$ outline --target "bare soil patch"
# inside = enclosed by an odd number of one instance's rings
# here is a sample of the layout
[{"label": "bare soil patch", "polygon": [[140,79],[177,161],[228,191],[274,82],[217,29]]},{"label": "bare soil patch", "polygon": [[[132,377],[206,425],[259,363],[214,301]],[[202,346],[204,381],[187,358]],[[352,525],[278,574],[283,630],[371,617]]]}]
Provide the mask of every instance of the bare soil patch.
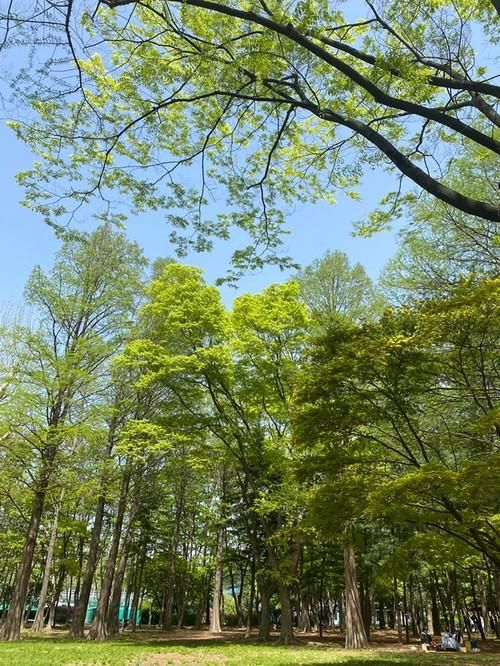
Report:
[{"label": "bare soil patch", "polygon": [[190,655],[172,652],[167,653],[163,653],[151,654],[130,662],[129,666],[199,666],[202,664],[208,666],[220,666],[226,661],[225,657],[218,655],[203,654],[201,663],[199,656],[196,658]]},{"label": "bare soil patch", "polygon": [[[134,633],[125,631],[122,636],[126,639],[162,644],[185,645],[192,641],[198,643],[211,643],[215,642],[230,643],[245,643],[257,641],[257,631],[253,632],[250,639],[245,638],[245,630],[237,628],[226,628],[219,634],[210,634],[207,629],[198,630],[190,628],[162,632],[155,628],[142,628]],[[417,638],[410,637],[410,644],[399,643],[397,632],[393,630],[379,630],[371,632],[369,649],[396,652],[406,652],[420,649],[420,643]],[[340,649],[344,649],[345,639],[344,634],[339,631],[324,631],[321,639],[317,632],[295,633],[295,645],[327,646]],[[500,639],[489,639],[485,641],[478,641],[481,652],[489,654],[500,654]],[[272,632],[271,641],[279,641],[279,632]],[[461,652],[463,660],[466,655]]]}]

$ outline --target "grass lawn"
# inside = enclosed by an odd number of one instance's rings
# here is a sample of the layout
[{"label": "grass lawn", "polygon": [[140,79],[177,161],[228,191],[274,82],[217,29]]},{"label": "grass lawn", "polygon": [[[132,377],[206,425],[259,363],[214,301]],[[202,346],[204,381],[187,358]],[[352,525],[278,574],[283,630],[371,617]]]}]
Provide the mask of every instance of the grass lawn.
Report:
[{"label": "grass lawn", "polygon": [[492,642],[482,654],[447,653],[424,653],[407,648],[403,649],[393,645],[375,647],[364,651],[344,651],[335,641],[326,639],[323,643],[313,639],[305,640],[296,645],[285,647],[276,644],[261,644],[251,641],[245,641],[229,633],[213,640],[208,640],[204,637],[191,638],[185,633],[165,639],[164,635],[142,632],[134,636],[125,635],[116,640],[101,643],[72,640],[55,635],[32,639],[27,633],[22,641],[15,643],[0,643],[0,666],[71,666],[82,665],[105,666],[280,666],[325,666],[332,664],[351,666],[444,666],[500,666],[500,647]]}]

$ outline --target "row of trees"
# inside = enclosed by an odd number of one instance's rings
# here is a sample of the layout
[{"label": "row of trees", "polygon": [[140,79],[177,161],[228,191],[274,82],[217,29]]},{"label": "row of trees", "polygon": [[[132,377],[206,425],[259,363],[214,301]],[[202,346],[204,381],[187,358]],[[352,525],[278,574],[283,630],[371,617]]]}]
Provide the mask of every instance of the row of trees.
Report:
[{"label": "row of trees", "polygon": [[[329,253],[286,283],[271,285],[260,294],[239,296],[228,310],[216,288],[205,283],[200,270],[168,260],[157,260],[148,277],[141,249],[106,225],[89,234],[67,234],[49,274],[36,267],[25,290],[30,314],[4,320],[2,337],[0,537],[1,541],[0,600],[3,615],[2,638],[18,639],[24,618],[35,603],[34,631],[55,620],[58,604],[72,606],[71,636],[82,637],[90,598],[98,600],[88,637],[101,640],[119,631],[120,607],[125,618],[170,627],[209,623],[212,631],[220,631],[224,617],[250,631],[257,623],[260,639],[269,638],[272,623],[279,625],[282,642],[292,641],[295,624],[301,631],[343,623],[348,648],[366,646],[376,608],[378,625],[409,632],[458,625],[469,631],[499,630],[500,596],[498,518],[498,376],[499,288],[497,259],[487,223],[453,213],[445,234],[438,222],[448,209],[424,200],[415,211],[413,227],[403,235],[401,250],[384,275],[385,292],[374,288],[361,266],[351,267],[342,253]],[[423,216],[426,233],[414,235]]]}]

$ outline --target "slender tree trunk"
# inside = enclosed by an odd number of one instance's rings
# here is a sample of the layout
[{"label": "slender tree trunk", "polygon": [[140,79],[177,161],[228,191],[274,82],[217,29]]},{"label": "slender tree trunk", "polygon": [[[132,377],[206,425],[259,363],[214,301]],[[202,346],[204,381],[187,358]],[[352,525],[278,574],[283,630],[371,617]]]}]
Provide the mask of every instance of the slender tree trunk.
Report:
[{"label": "slender tree trunk", "polygon": [[71,626],[70,635],[75,638],[80,638],[84,636],[85,619],[97,562],[99,544],[103,521],[105,503],[105,499],[104,495],[100,495],[97,502],[93,526],[91,536],[85,572],[78,598]]},{"label": "slender tree trunk", "polygon": [[167,587],[165,591],[164,602],[161,617],[161,626],[163,631],[168,632],[172,630],[172,622],[175,586],[176,562],[177,553],[172,551]]},{"label": "slender tree trunk", "polygon": [[59,516],[65,492],[64,488],[61,492],[59,500],[56,506],[47,553],[41,588],[36,615],[32,627],[32,631],[36,633],[42,632],[44,627],[45,613],[45,608],[47,599],[50,577],[57,535]]},{"label": "slender tree trunk", "polygon": [[320,591],[318,603],[318,623],[319,639],[323,638],[324,618],[323,606],[323,602],[322,585],[320,587]]},{"label": "slender tree trunk", "polygon": [[32,508],[29,526],[24,545],[21,561],[17,572],[9,608],[3,625],[0,631],[0,639],[12,641],[19,639],[32,567],[33,557],[42,517],[48,481],[48,474],[42,481],[38,490],[36,491]]},{"label": "slender tree trunk", "polygon": [[[242,611],[240,603],[240,597],[236,593],[235,589],[234,574],[232,564],[229,564],[229,573],[231,585],[231,594],[234,602],[237,620],[237,625],[240,627],[244,626],[244,620]],[[243,581],[240,576],[240,591],[243,585]]]},{"label": "slender tree trunk", "polygon": [[450,627],[451,624],[448,612],[448,606],[446,600],[442,591],[442,587],[440,584],[436,574],[434,574],[435,583],[443,616],[444,617],[445,627]]},{"label": "slender tree trunk", "polygon": [[[54,628],[56,621],[56,614],[59,600],[62,590],[65,578],[66,578],[66,567],[62,565],[58,573],[57,579],[50,605],[48,621],[48,627]],[[69,614],[69,607],[68,609],[68,616]]]},{"label": "slender tree trunk", "polygon": [[403,638],[401,620],[400,595],[399,597],[398,583],[397,579],[394,575],[393,582],[393,606],[394,620],[397,631],[398,637],[398,642],[403,645]]},{"label": "slender tree trunk", "polygon": [[[15,579],[16,574],[16,570],[11,570],[2,592],[2,595],[0,600],[2,603],[2,610],[0,610],[0,618],[3,618],[4,614],[6,615],[8,603],[12,595],[12,591]],[[5,613],[3,609],[3,608],[6,608]]]},{"label": "slender tree trunk", "polygon": [[415,600],[415,589],[414,578],[413,574],[410,574],[409,581],[409,600],[411,619],[411,631],[414,638],[418,636],[417,618],[417,614]]},{"label": "slender tree trunk", "polygon": [[[85,571],[74,614],[70,631],[70,635],[75,638],[80,638],[84,637],[85,620],[97,562],[100,538],[102,529],[105,505],[105,490],[107,479],[103,476],[100,481],[100,493],[97,501]],[[107,444],[104,457],[105,462],[111,457],[115,441],[115,436],[116,424],[113,420],[110,425]]]},{"label": "slender tree trunk", "polygon": [[133,583],[128,583],[125,596],[124,608],[123,613],[123,623],[125,628],[128,624],[128,620],[130,616],[130,608],[133,590]]},{"label": "slender tree trunk", "polygon": [[485,640],[485,634],[482,622],[481,621],[481,615],[476,592],[474,577],[473,570],[471,569],[469,570],[471,585],[472,593],[473,597],[474,609],[477,620],[478,627],[482,640]]},{"label": "slender tree trunk", "polygon": [[362,614],[357,583],[355,553],[351,535],[349,534],[347,543],[344,548],[344,566],[345,588],[345,616],[346,632],[345,645],[346,649],[356,649],[368,647],[368,642],[365,631]]},{"label": "slender tree trunk", "polygon": [[[137,613],[139,609],[139,603],[142,590],[142,585],[144,566],[144,557],[141,549],[141,557],[139,565],[139,569],[137,575],[134,585],[133,596],[131,608],[131,620],[132,630],[135,631],[137,624]],[[143,544],[143,549],[145,548],[145,544]]]},{"label": "slender tree trunk", "polygon": [[304,594],[302,594],[299,601],[298,620],[298,631],[304,633],[311,631],[311,622],[309,610],[309,606],[307,598]]},{"label": "slender tree trunk", "polygon": [[187,597],[187,592],[185,584],[181,588],[179,594],[180,598],[178,601],[178,614],[177,629],[182,629],[184,625],[186,607]]},{"label": "slender tree trunk", "polygon": [[206,611],[208,603],[207,601],[208,597],[208,580],[205,574],[201,584],[201,588],[200,593],[198,599],[198,603],[196,612],[195,625],[195,629],[201,629],[203,622],[204,616],[206,616]]},{"label": "slender tree trunk", "polygon": [[406,582],[403,582],[403,599],[404,617],[405,639],[405,644],[409,644],[410,640],[409,639],[409,617],[407,597],[407,587]]},{"label": "slender tree trunk", "polygon": [[435,576],[431,575],[429,581],[429,587],[431,602],[432,626],[432,632],[434,635],[441,634],[441,625],[439,608],[437,598],[436,589]]},{"label": "slender tree trunk", "polygon": [[246,621],[245,638],[251,638],[252,621],[252,617],[255,597],[255,561],[252,556],[250,578],[249,598],[248,605],[248,609]]},{"label": "slender tree trunk", "polygon": [[258,639],[261,641],[268,641],[270,637],[270,600],[272,593],[272,589],[267,582],[262,579],[259,582],[259,586],[260,606],[261,606],[259,622],[259,630]]},{"label": "slender tree trunk", "polygon": [[281,609],[280,638],[280,642],[285,645],[288,645],[292,643],[294,639],[292,616],[292,609],[290,591],[289,585],[282,583],[278,583],[278,592],[280,601]]},{"label": "slender tree trunk", "polygon": [[369,587],[361,582],[359,586],[360,593],[360,597],[361,611],[363,619],[363,623],[367,639],[368,641],[370,636],[372,608],[371,601],[371,595]]},{"label": "slender tree trunk", "polygon": [[89,632],[88,639],[93,640],[105,640],[107,636],[107,630],[106,621],[117,556],[121,537],[130,477],[129,471],[125,471],[123,476],[116,518],[111,545],[107,561],[103,580],[100,589],[97,610]]},{"label": "slender tree trunk", "polygon": [[494,598],[494,603],[496,618],[495,629],[496,637],[500,640],[500,571],[496,570],[493,571],[492,577],[488,568],[488,573],[494,580],[490,582],[491,586],[492,598]]},{"label": "slender tree trunk", "polygon": [[220,526],[218,533],[216,553],[216,564],[211,616],[209,632],[213,634],[216,633],[221,633],[221,611],[222,589],[223,567],[223,562],[225,543],[225,536],[224,527]]},{"label": "slender tree trunk", "polygon": [[488,610],[488,604],[486,586],[484,576],[481,570],[478,574],[479,590],[481,609],[481,614],[483,618],[484,622],[484,632],[487,636],[491,630]]},{"label": "slender tree trunk", "polygon": [[120,604],[122,595],[124,578],[127,565],[129,550],[132,539],[133,531],[133,515],[131,515],[122,547],[122,551],[118,566],[114,576],[113,587],[107,615],[107,635],[117,635],[119,632],[119,616]]},{"label": "slender tree trunk", "polygon": [[449,570],[447,573],[447,603],[449,610],[449,629],[453,634],[455,631],[455,616],[453,598],[454,597],[453,590],[453,581],[452,574]]},{"label": "slender tree trunk", "polygon": [[172,621],[174,598],[176,582],[177,562],[178,553],[177,552],[180,539],[182,517],[184,512],[186,482],[184,477],[181,477],[176,505],[176,509],[175,520],[170,553],[170,559],[167,586],[161,618],[162,631],[171,631],[172,627]]}]

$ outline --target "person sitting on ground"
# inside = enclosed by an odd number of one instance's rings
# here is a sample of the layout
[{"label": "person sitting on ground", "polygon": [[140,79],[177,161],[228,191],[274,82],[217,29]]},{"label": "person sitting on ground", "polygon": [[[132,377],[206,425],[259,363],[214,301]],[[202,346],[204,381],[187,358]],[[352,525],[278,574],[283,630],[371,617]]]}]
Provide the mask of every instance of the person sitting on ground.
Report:
[{"label": "person sitting on ground", "polygon": [[455,651],[459,650],[459,644],[447,628],[443,634],[442,633],[441,648],[442,650]]},{"label": "person sitting on ground", "polygon": [[424,644],[429,644],[429,646],[432,642],[432,636],[428,631],[426,627],[421,633],[420,638],[421,643]]}]

